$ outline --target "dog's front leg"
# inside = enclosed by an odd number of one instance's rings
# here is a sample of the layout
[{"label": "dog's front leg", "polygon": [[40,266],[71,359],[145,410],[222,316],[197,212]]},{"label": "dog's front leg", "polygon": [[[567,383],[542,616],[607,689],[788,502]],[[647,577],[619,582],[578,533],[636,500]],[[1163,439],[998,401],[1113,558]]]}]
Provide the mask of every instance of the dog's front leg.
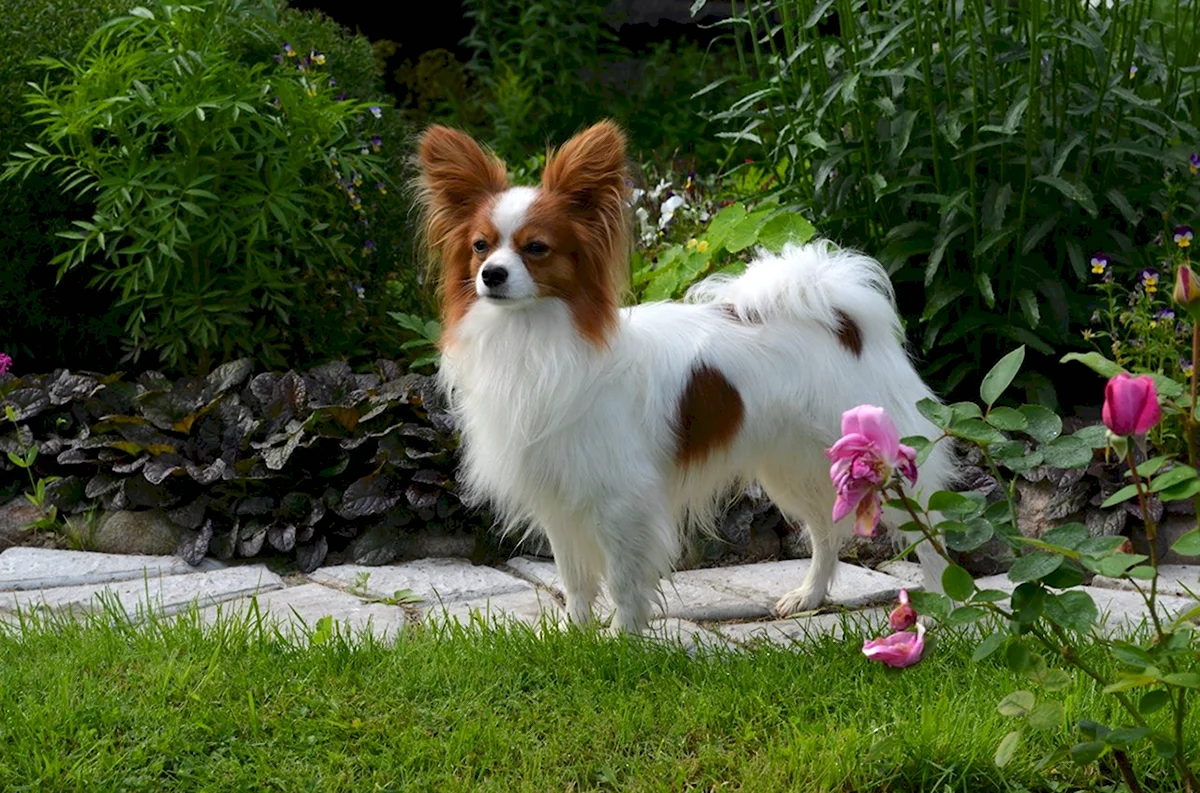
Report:
[{"label": "dog's front leg", "polygon": [[665,506],[651,498],[643,502],[608,505],[601,511],[597,535],[607,560],[609,589],[616,606],[612,627],[615,632],[641,633],[648,627],[653,603],[658,595],[660,578],[669,572],[678,548],[678,534]]}]

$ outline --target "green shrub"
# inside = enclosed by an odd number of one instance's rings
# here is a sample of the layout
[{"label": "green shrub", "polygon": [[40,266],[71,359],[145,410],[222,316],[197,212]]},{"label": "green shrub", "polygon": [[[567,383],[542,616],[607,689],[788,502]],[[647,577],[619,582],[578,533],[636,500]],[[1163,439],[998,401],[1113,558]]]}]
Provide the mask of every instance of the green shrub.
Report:
[{"label": "green shrub", "polygon": [[581,128],[603,117],[620,122],[630,134],[633,150],[647,156],[651,151],[692,153],[715,162],[723,155],[726,146],[713,140],[713,129],[704,116],[715,112],[730,95],[719,88],[693,97],[705,86],[729,77],[736,65],[732,46],[710,52],[687,41],[661,43],[641,55],[621,46],[613,29],[603,22],[606,0],[545,0],[529,3],[518,0],[469,0],[463,5],[473,28],[463,43],[472,54],[464,65],[443,49],[427,53],[397,70],[397,81],[407,89],[407,100],[414,116],[421,121],[439,119],[465,128],[486,141],[506,160],[517,160],[561,142]]},{"label": "green shrub", "polygon": [[[169,369],[204,372],[214,364],[247,354],[273,366],[362,355],[366,348],[395,352],[400,340],[385,318],[389,309],[422,307],[413,267],[396,273],[396,263],[412,261],[407,205],[401,191],[387,189],[404,161],[407,134],[396,113],[378,103],[378,66],[366,40],[349,36],[321,16],[284,11],[271,0],[209,0],[190,8],[157,3],[108,24],[93,35],[77,59],[44,59],[38,63],[53,73],[29,99],[39,130],[39,142],[10,156],[8,178],[53,170],[65,194],[94,202],[64,235],[74,243],[53,259],[62,274],[82,265],[96,273],[89,284],[115,292],[133,355],[149,351]],[[397,277],[407,289],[388,289]]]},{"label": "green shrub", "polygon": [[[1183,176],[1188,153],[1196,146],[1198,101],[1194,72],[1200,48],[1195,26],[1196,4],[1155,19],[1146,0],[1091,9],[1078,0],[1033,3],[945,2],[941,0],[885,0],[878,2],[776,0],[739,6],[731,27],[747,67],[738,99],[720,116],[729,134],[767,159],[787,163],[788,173],[779,190],[783,202],[812,207],[817,225],[840,242],[864,248],[881,257],[896,281],[906,315],[921,322],[922,348],[942,384],[950,389],[997,348],[1021,342],[1044,354],[1076,340],[1068,326],[1087,317],[1086,262],[1095,249],[1133,261],[1155,233],[1191,219],[1171,216],[1161,182],[1164,170]],[[1186,185],[1194,207],[1198,192],[1193,178]]]},{"label": "green shrub", "polygon": [[[0,341],[20,359],[48,359],[82,365],[86,362],[116,365],[116,357],[108,351],[119,348],[122,333],[119,319],[105,302],[88,296],[85,277],[70,274],[55,291],[54,270],[40,266],[55,255],[54,233],[68,228],[70,219],[85,216],[86,208],[61,193],[53,176],[39,176],[0,191],[0,262],[4,263],[0,285]],[[69,3],[58,0],[23,0],[5,5],[4,25],[0,27],[0,161],[33,135],[33,127],[26,118],[23,97],[30,81],[42,82],[46,69],[30,62],[37,56],[70,57],[77,53],[94,30],[107,19],[130,8],[135,0],[81,0]]]}]

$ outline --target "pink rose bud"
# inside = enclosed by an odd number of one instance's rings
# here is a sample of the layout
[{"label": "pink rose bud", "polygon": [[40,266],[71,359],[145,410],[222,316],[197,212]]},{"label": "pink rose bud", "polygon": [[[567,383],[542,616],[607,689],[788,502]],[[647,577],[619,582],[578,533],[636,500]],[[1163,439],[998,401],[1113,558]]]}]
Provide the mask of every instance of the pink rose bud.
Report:
[{"label": "pink rose bud", "polygon": [[888,621],[889,629],[895,632],[905,631],[917,622],[917,614],[909,603],[909,597],[907,591],[902,589],[899,594],[899,605],[889,614]]},{"label": "pink rose bud", "polygon": [[1194,321],[1200,317],[1200,281],[1195,273],[1185,264],[1181,264],[1177,267],[1173,295],[1173,300],[1187,311]]},{"label": "pink rose bud", "polygon": [[1106,385],[1102,416],[1105,426],[1115,435],[1124,437],[1143,434],[1158,423],[1161,417],[1156,390],[1153,379],[1145,375],[1135,377],[1125,373],[1120,373],[1109,380]]},{"label": "pink rose bud", "polygon": [[919,661],[923,653],[925,627],[917,622],[916,632],[898,632],[886,637],[865,641],[862,652],[870,659],[879,661],[895,668],[909,667]]}]

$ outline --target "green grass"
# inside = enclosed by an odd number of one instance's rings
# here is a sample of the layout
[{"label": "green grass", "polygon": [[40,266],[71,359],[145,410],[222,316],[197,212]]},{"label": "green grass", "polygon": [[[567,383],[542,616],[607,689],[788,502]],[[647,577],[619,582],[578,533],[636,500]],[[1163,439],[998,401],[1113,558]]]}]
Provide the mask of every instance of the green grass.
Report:
[{"label": "green grass", "polygon": [[[792,647],[690,655],[682,648],[571,631],[412,629],[395,643],[357,642],[319,628],[317,639],[289,638],[249,621],[226,620],[207,628],[194,616],[137,625],[120,619],[28,623],[24,630],[0,631],[0,790],[7,791],[711,791],[1072,791],[1096,779],[1066,761],[1038,771],[1033,764],[1057,743],[1071,740],[1069,730],[1029,734],[1003,773],[991,762],[997,743],[1016,724],[995,712],[998,699],[1024,684],[999,663],[969,661],[974,642],[958,634],[934,634],[924,661],[900,672],[863,660],[859,636]],[[1108,716],[1107,703],[1082,682],[1066,692],[1068,721]]]}]

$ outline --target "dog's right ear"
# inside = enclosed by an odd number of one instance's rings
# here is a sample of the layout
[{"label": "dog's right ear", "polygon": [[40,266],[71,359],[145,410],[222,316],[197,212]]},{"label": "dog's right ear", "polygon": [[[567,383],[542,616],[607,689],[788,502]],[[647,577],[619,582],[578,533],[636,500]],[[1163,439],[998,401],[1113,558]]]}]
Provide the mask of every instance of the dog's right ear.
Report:
[{"label": "dog's right ear", "polygon": [[481,201],[506,189],[508,185],[505,166],[498,158],[482,149],[471,137],[460,131],[435,124],[423,132],[418,144],[420,196],[424,208],[427,243],[435,248],[440,248],[450,234],[471,218]]}]

